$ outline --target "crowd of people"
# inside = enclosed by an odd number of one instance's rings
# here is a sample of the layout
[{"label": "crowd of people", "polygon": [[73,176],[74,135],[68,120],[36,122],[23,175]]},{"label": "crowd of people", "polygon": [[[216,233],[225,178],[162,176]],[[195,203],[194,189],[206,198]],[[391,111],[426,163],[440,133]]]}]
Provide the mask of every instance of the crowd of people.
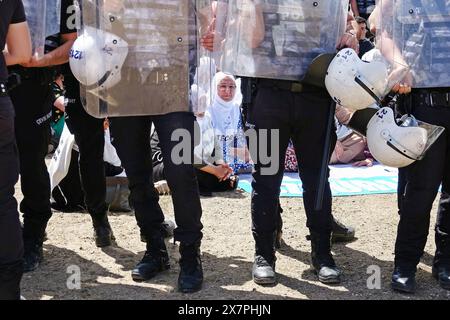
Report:
[{"label": "crowd of people", "polygon": [[[33,51],[30,35],[35,31],[28,23],[32,0],[0,1],[0,46],[4,48],[0,63],[0,299],[19,299],[22,273],[35,271],[42,261],[46,227],[53,210],[86,212],[91,215],[95,242],[99,248],[114,245],[115,236],[107,218],[112,201],[107,192],[122,192],[125,205],[119,204],[119,210],[133,210],[146,248],[144,256],[132,271],[133,281],[147,281],[171,266],[164,238],[171,235],[180,245],[180,271],[177,288],[183,293],[200,291],[203,281],[201,254],[202,229],[200,196],[212,196],[214,192],[234,191],[238,186],[239,174],[253,174],[251,205],[252,232],[255,243],[255,257],[251,276],[257,285],[276,284],[276,248],[280,246],[282,231],[282,210],[279,200],[281,180],[285,171],[298,172],[303,183],[305,212],[310,233],[312,265],[320,282],[327,284],[341,283],[342,271],[336,264],[331,253],[332,242],[354,240],[354,228],[346,226],[333,217],[330,185],[326,179],[320,207],[316,202],[320,190],[321,162],[326,155],[327,121],[331,98],[325,87],[298,80],[312,62],[311,53],[318,49],[330,53],[342,48],[353,48],[361,58],[375,48],[375,35],[383,25],[368,25],[395,0],[382,0],[377,8],[374,1],[340,0],[329,6],[328,21],[334,23],[332,33],[313,29],[323,21],[312,21],[308,31],[290,27],[296,18],[281,10],[274,15],[273,6],[262,0],[255,0],[229,10],[214,2],[210,9],[215,22],[222,13],[241,12],[227,23],[202,29],[198,36],[203,50],[214,52],[221,46],[221,55],[212,69],[209,97],[192,112],[155,113],[97,118],[89,114],[83,106],[94,91],[79,81],[68,64],[72,48],[78,37],[76,26],[67,24],[76,0],[61,0],[59,32],[47,37],[45,50],[39,54]],[[443,133],[422,159],[400,170],[398,192],[400,220],[395,248],[395,265],[392,280],[392,289],[409,293],[416,291],[415,273],[427,239],[431,207],[442,182],[441,198],[436,229],[436,254],[432,273],[444,289],[450,289],[450,179],[448,134]],[[450,75],[441,70],[440,81],[430,87],[424,74],[413,83],[407,77],[391,90],[401,94],[395,102],[397,108],[422,120],[448,129],[450,125]],[[370,152],[364,130],[352,124],[360,115],[337,102],[328,163],[370,167],[376,161]],[[191,134],[190,162],[175,163],[171,157],[179,141],[173,141],[172,133],[181,127]],[[126,0],[105,0],[104,5],[111,17],[137,10],[144,16],[151,16],[150,8],[130,3]],[[450,14],[444,4],[443,15],[448,18],[435,21],[428,17],[415,33],[438,29],[443,38],[450,34]],[[264,174],[271,164],[261,157],[260,146],[273,146],[271,133],[277,131],[277,165],[273,174]],[[158,202],[161,194],[172,194],[176,224],[167,220]],[[21,227],[14,192],[19,174],[23,198],[19,207],[24,219]],[[248,131],[256,129],[258,148],[249,148]],[[136,37],[132,24],[124,24],[121,32]],[[319,48],[295,42],[303,36]],[[44,160],[48,153],[54,155],[49,170]],[[275,42],[275,35],[284,33],[285,43]],[[121,187],[108,189],[107,177],[117,177],[108,180]],[[128,70],[128,77],[122,76],[119,85],[135,76]],[[440,66],[450,67],[450,59],[440,59]],[[423,7],[434,1],[440,5],[443,1],[421,0]],[[82,1],[83,10],[92,5],[90,1]],[[337,47],[333,37],[339,38]],[[228,30],[221,34],[220,27]],[[234,6],[231,1],[224,6]],[[348,5],[349,11],[341,10]]]}]

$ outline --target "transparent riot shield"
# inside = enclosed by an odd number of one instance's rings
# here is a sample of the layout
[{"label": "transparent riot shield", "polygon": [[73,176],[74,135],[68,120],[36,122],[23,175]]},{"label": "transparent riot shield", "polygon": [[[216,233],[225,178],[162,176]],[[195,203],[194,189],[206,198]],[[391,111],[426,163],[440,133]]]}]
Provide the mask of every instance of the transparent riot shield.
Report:
[{"label": "transparent riot shield", "polygon": [[116,116],[159,115],[173,112],[190,111],[194,112],[199,108],[204,110],[209,102],[211,79],[215,69],[215,64],[208,51],[199,44],[202,33],[206,31],[211,21],[211,0],[175,0],[165,1],[155,0],[141,1],[125,0],[114,1],[114,5],[108,7],[108,2],[94,1],[89,4],[82,2],[81,11],[83,25],[71,53],[70,62],[72,70],[81,84],[82,99],[84,106],[88,113],[96,117]]},{"label": "transparent riot shield", "polygon": [[[394,147],[398,148],[400,150],[404,150],[404,153],[410,158],[417,160],[422,160],[429,148],[432,146],[445,130],[445,128],[440,126],[434,125],[417,119],[412,115],[406,114],[396,120],[397,125],[402,128],[422,128],[424,140],[418,142],[420,147],[418,148],[419,152],[417,150],[413,151],[409,150],[412,148],[406,148],[401,144],[394,139],[391,141]],[[405,135],[402,137],[406,139]]]},{"label": "transparent riot shield", "polygon": [[377,33],[377,46],[385,58],[395,67],[390,80],[395,81],[401,78],[401,66],[405,66],[409,69],[403,81],[415,88],[440,87],[448,87],[450,80],[450,2],[446,0],[378,0],[380,11],[378,18],[379,31]]},{"label": "transparent riot shield", "polygon": [[45,40],[47,36],[58,33],[60,28],[60,20],[61,0],[22,0],[25,10],[28,24],[31,36],[33,54],[37,56],[41,56],[44,54]]},{"label": "transparent riot shield", "polygon": [[345,30],[348,4],[347,0],[319,0],[315,1],[303,0],[219,0],[217,4],[215,32],[217,36],[215,43],[215,51],[220,52],[220,67],[223,71],[240,76],[293,80],[302,80],[311,62],[322,53],[335,53],[338,40]]}]

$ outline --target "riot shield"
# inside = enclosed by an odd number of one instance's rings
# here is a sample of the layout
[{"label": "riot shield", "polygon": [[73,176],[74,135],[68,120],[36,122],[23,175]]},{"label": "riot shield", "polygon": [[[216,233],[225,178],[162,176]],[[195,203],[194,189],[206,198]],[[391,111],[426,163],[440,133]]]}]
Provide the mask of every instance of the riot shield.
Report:
[{"label": "riot shield", "polygon": [[336,0],[332,1],[324,0],[313,1],[305,0],[219,0],[217,6],[215,31],[218,39],[215,44],[215,51],[220,52],[220,67],[223,71],[239,76],[265,78],[293,80],[302,80],[311,62],[321,54],[336,53],[336,46],[340,37],[345,31],[348,1],[344,0]]},{"label": "riot shield", "polygon": [[61,0],[22,0],[25,10],[28,24],[31,36],[33,54],[37,56],[42,56],[44,53],[45,41],[46,37],[58,33],[60,29],[60,22]]},{"label": "riot shield", "polygon": [[121,5],[117,5],[118,1],[114,1],[114,6],[108,6],[108,1],[83,1],[81,7],[82,25],[79,36],[72,49],[70,60],[72,70],[81,84],[83,104],[88,113],[96,117],[120,116],[158,115],[174,112],[189,111],[195,112],[197,108],[205,109],[209,101],[211,79],[215,69],[214,61],[210,57],[210,52],[200,46],[200,35],[206,31],[211,20],[211,0],[178,0],[164,1],[156,0],[140,1],[124,0]]},{"label": "riot shield", "polygon": [[[378,24],[381,29],[377,33],[377,46],[388,61],[399,69],[398,66],[405,66],[409,69],[405,79],[413,88],[441,87],[448,87],[450,82],[450,0],[378,0],[380,11]],[[397,71],[391,77],[393,81],[399,80],[401,72]]]}]

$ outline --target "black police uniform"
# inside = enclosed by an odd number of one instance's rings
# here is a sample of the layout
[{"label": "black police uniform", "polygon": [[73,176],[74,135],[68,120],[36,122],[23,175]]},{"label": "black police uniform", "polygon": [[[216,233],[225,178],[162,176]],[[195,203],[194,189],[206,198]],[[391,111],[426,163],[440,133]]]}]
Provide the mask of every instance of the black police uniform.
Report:
[{"label": "black police uniform", "polygon": [[[444,127],[446,129],[440,137],[430,148],[423,159],[399,170],[398,200],[400,219],[395,247],[395,268],[393,279],[393,288],[405,291],[414,291],[415,284],[414,275],[417,266],[424,251],[430,226],[430,211],[442,183],[442,189],[439,203],[435,234],[436,249],[433,266],[433,275],[438,278],[442,287],[450,290],[450,113],[450,23],[448,8],[440,8],[447,12],[447,21],[433,22],[429,21],[419,25],[402,28],[411,32],[406,36],[411,36],[413,32],[417,32],[425,36],[424,51],[413,72],[415,80],[411,94],[400,99],[399,108],[405,112],[410,112],[418,119],[428,123]],[[412,46],[405,49],[407,57],[409,51],[414,54],[416,47]],[[402,283],[400,278],[408,278],[407,283]],[[445,1],[440,1],[441,5],[445,6]]]},{"label": "black police uniform", "polygon": [[[91,116],[84,110],[80,97],[80,86],[73,74],[68,63],[61,67],[61,72],[64,77],[64,84],[67,104],[65,109],[66,115],[66,123],[70,131],[74,136],[79,149],[79,163],[81,179],[87,209],[93,220],[94,228],[96,232],[96,241],[98,247],[110,245],[114,237],[111,230],[107,217],[108,208],[106,202],[106,181],[103,157],[104,147],[104,132],[103,119],[95,118]],[[76,32],[76,29],[70,27],[66,22],[71,20],[71,16],[75,12],[68,7],[75,5],[73,0],[62,0],[61,6],[61,34],[68,34]]]},{"label": "black police uniform", "polygon": [[[18,154],[15,140],[14,123],[14,109],[7,92],[7,86],[8,74],[3,54],[0,57],[0,300],[20,299],[20,282],[23,271],[23,246],[21,230],[17,208],[17,203],[14,197],[14,187],[18,179],[19,171]],[[4,49],[9,25],[26,21],[24,9],[21,0],[0,1],[0,47]]]},{"label": "black police uniform", "polygon": [[[335,271],[336,266],[330,254],[330,244],[333,218],[331,213],[332,201],[330,186],[326,183],[322,210],[318,211],[314,209],[318,187],[328,115],[331,102],[330,96],[325,89],[294,81],[259,78],[254,78],[243,83],[250,95],[244,93],[244,106],[247,110],[246,115],[246,126],[258,132],[258,148],[250,148],[250,152],[258,151],[251,156],[255,163],[252,186],[253,187],[251,208],[252,218],[252,230],[255,241],[256,256],[253,271],[254,281],[259,284],[269,284],[275,281],[274,267],[275,261],[274,245],[280,225],[279,193],[284,171],[284,159],[289,140],[292,139],[299,164],[299,173],[303,184],[305,209],[307,217],[307,225],[311,233],[313,261],[321,281],[338,282],[340,277],[337,273],[328,279],[323,279],[320,271],[323,266],[329,267]],[[281,57],[276,52],[272,32],[267,28],[264,39],[258,48],[251,48],[254,59],[255,74],[265,74],[268,65],[277,66],[278,70],[284,70],[284,76],[290,77],[304,74],[315,53],[311,43],[290,43],[285,45],[286,52]],[[259,146],[267,146],[269,155],[277,157],[278,165],[275,174],[264,174],[263,170],[271,166],[274,162],[264,165],[260,158]],[[281,15],[263,12],[265,26],[280,25],[280,19],[285,18],[287,23],[291,23],[289,15]],[[274,154],[274,150],[270,150],[272,134],[279,139],[277,142],[279,146],[278,154]],[[333,129],[331,148],[335,147],[336,137]],[[312,34],[317,31],[312,28],[305,31]],[[258,130],[267,130],[267,137]],[[295,15],[292,22],[297,23]],[[267,151],[262,150],[262,155]]]},{"label": "black police uniform", "polygon": [[[172,160],[171,152],[180,142],[172,140],[172,135],[175,130],[184,129],[188,131],[193,141],[195,116],[190,112],[172,112],[164,114],[145,116],[111,117],[111,134],[113,142],[128,177],[130,192],[130,203],[134,208],[137,222],[142,234],[147,241],[147,250],[142,260],[132,272],[132,278],[136,281],[148,280],[159,272],[169,268],[169,259],[163,236],[164,232],[163,228],[164,214],[158,202],[159,197],[152,180],[152,161],[150,141],[150,130],[153,123],[158,134],[164,163],[164,173],[171,190],[177,227],[174,232],[174,239],[180,242],[180,275],[178,281],[179,290],[183,292],[192,292],[200,289],[203,279],[203,275],[200,257],[200,245],[202,237],[201,206],[197,181],[193,164],[175,164]],[[127,72],[131,75],[136,74],[134,64],[142,65],[143,73],[152,69],[147,62],[155,58],[164,65],[169,61],[168,56],[155,57],[155,52],[147,52],[138,50],[128,57],[121,71],[123,84],[127,86],[134,80],[133,76],[128,77]],[[147,23],[159,23],[156,18],[161,17],[178,8],[175,2],[162,7],[149,9],[148,4],[138,3],[131,6],[134,10],[139,10],[141,16],[150,19]],[[125,16],[124,31],[122,36],[131,43],[140,36],[136,34],[136,18],[131,12],[130,16]],[[159,110],[163,113],[165,105],[155,105],[153,110]],[[194,7],[189,8],[190,17],[194,18]],[[110,91],[111,97],[115,94],[121,95],[120,91],[115,92],[114,88]],[[120,103],[119,108],[128,108],[125,103]],[[148,103],[152,104],[152,95],[148,96]],[[195,23],[190,23],[191,28],[195,28]],[[197,48],[193,47],[191,53],[196,52]],[[194,2],[189,2],[191,6],[195,6]],[[197,33],[190,32],[191,37]],[[120,87],[120,82],[116,87]]]},{"label": "black police uniform", "polygon": [[10,73],[20,74],[21,84],[12,90],[10,94],[15,108],[15,130],[20,162],[20,175],[23,198],[20,204],[20,210],[23,214],[24,229],[23,234],[25,249],[25,271],[30,271],[35,269],[42,257],[42,245],[46,226],[52,214],[50,204],[50,180],[45,161],[50,140],[50,123],[52,112],[51,107],[47,102],[51,94],[51,84],[54,74],[52,68],[25,68],[17,65],[9,68]]}]

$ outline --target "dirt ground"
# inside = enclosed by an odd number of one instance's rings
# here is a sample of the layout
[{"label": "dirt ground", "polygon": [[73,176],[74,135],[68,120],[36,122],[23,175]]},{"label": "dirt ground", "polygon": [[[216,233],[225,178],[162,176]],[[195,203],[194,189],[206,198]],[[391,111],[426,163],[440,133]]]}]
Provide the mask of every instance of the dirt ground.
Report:
[{"label": "dirt ground", "polygon": [[[178,246],[168,240],[168,247],[171,260],[171,269],[159,275],[147,283],[136,283],[131,280],[131,270],[142,257],[146,245],[141,242],[133,213],[110,213],[110,220],[118,245],[104,249],[97,248],[94,244],[89,214],[83,213],[65,213],[55,212],[48,226],[48,238],[44,246],[45,260],[37,271],[23,275],[23,295],[28,299],[177,299],[237,299],[241,300],[266,299],[380,299],[384,300],[401,299],[450,299],[450,293],[440,288],[431,275],[431,267],[434,251],[434,226],[436,205],[433,211],[430,233],[425,253],[417,275],[418,289],[416,295],[408,296],[392,292],[389,285],[393,264],[393,252],[398,217],[395,207],[396,200],[395,195],[387,195],[334,198],[334,215],[343,222],[356,228],[357,240],[351,243],[334,245],[333,250],[337,264],[344,270],[343,283],[338,286],[326,286],[317,281],[309,266],[310,243],[305,239],[306,231],[302,199],[281,199],[284,210],[284,245],[277,255],[278,284],[271,287],[262,287],[254,284],[251,279],[254,245],[250,230],[250,195],[238,192],[217,194],[211,198],[202,198],[204,233],[202,245],[202,257],[205,276],[203,290],[191,295],[177,293],[176,284],[179,270],[178,261]],[[378,266],[381,270],[381,289],[367,289],[368,266]],[[71,266],[79,267],[81,274],[81,288],[70,290],[67,286]],[[174,217],[170,196],[163,196],[160,201],[167,216]],[[21,198],[20,190],[17,185],[17,199]]]}]

